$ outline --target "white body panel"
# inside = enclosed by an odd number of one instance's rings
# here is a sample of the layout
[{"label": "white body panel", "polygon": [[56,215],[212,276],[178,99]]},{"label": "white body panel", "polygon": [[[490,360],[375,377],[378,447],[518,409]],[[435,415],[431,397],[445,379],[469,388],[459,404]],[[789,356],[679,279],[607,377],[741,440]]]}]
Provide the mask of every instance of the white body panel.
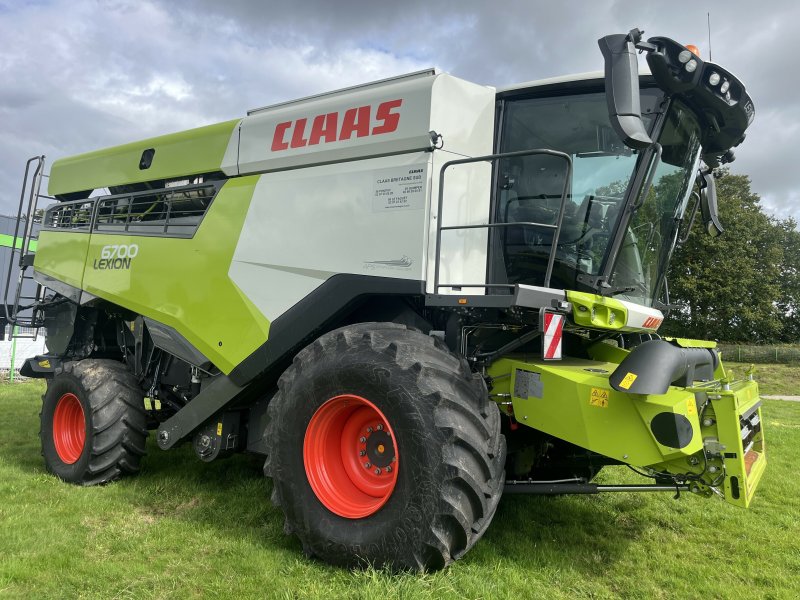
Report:
[{"label": "white body panel", "polygon": [[442,294],[485,294],[485,288],[470,288],[467,284],[482,284],[486,282],[488,238],[488,228],[443,230],[441,238],[439,284],[466,285],[460,289],[449,287],[441,287],[435,292],[434,281],[437,223],[441,218],[443,226],[486,225],[489,221],[489,204],[491,180],[491,165],[484,162],[452,166],[445,173],[443,215],[435,214],[438,202],[438,191],[440,184],[440,169],[446,162],[463,157],[441,152],[434,154],[434,170],[433,189],[437,190],[437,195],[432,199],[434,213],[430,222],[430,237],[429,254],[431,258],[428,264],[426,292]]},{"label": "white body panel", "polygon": [[[437,221],[442,220],[442,226],[484,225],[489,223],[491,188],[491,164],[485,162],[451,166],[445,173],[443,215],[436,215],[441,167],[449,161],[462,158],[488,155],[493,152],[495,99],[494,90],[473,85],[452,77],[439,77],[433,88],[434,98],[440,100],[432,105],[432,121],[435,130],[443,135],[444,151],[434,152],[432,186],[433,190],[428,269],[426,279],[426,293],[434,293],[434,280]],[[486,282],[488,229],[446,230],[442,231],[439,283],[464,284],[482,284]],[[464,293],[483,294],[486,288],[464,288],[460,290],[449,288],[439,288],[438,294]]]},{"label": "white body panel", "polygon": [[483,135],[492,135],[493,120],[483,124],[484,113],[494,111],[494,89],[470,83],[443,73],[435,74],[430,71],[257,110],[244,118],[230,140],[222,165],[223,172],[230,175],[264,172],[432,149],[431,130],[444,135],[445,149],[470,156],[470,148],[487,146]]},{"label": "white body panel", "polygon": [[[519,90],[529,90],[533,88],[587,81],[595,80],[603,82],[605,75],[604,71],[592,71],[548,78],[519,83],[504,87],[497,88],[497,92],[501,94],[507,92],[511,92]],[[640,64],[638,72],[640,77],[652,75],[649,67],[645,64]]]},{"label": "white body panel", "polygon": [[654,331],[658,329],[663,321],[664,317],[663,313],[657,309],[622,300],[619,300],[627,310],[628,314],[626,324],[626,328],[631,328],[636,330],[643,329],[648,329]]},{"label": "white body panel", "polygon": [[[340,273],[383,276],[422,281],[425,272],[428,215],[430,210],[430,153],[418,152],[409,154],[285,171],[263,175],[257,184],[229,272],[231,278],[269,320],[273,320],[333,275]],[[402,197],[401,205],[389,202]],[[396,194],[383,195],[387,190]],[[408,193],[399,193],[414,188]]]},{"label": "white body panel", "polygon": [[[342,273],[427,281],[428,291],[432,291],[439,170],[446,161],[491,153],[493,144],[495,90],[440,74],[412,77],[263,110],[242,119],[240,137],[231,141],[228,157],[237,155],[232,146],[238,145],[238,166],[226,166],[240,172],[271,171],[260,176],[229,271],[230,277],[268,319],[274,320],[330,277]],[[290,146],[293,133],[277,131],[278,124],[306,119],[306,126],[320,115],[338,114],[335,120],[341,128],[344,112],[360,106],[374,106],[400,99],[396,131],[350,139],[310,144],[309,130],[305,128],[306,145],[269,152],[272,142]],[[491,177],[491,167],[484,163],[456,168],[447,175],[444,216],[446,225],[488,224]],[[486,229],[447,232],[443,235],[442,282],[485,283],[487,243]],[[429,132],[433,130],[442,136],[444,149],[433,151]]]}]

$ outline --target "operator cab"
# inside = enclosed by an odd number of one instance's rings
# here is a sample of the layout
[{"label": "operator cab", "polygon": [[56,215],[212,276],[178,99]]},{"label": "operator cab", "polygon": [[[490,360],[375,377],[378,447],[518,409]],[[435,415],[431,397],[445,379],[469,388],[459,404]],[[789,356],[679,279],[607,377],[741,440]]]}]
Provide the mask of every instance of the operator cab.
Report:
[{"label": "operator cab", "polygon": [[[715,64],[703,62],[684,47],[666,38],[653,38],[644,44],[633,32],[617,42],[649,48],[648,62],[654,74],[643,74],[630,86],[642,126],[631,127],[630,121],[620,122],[619,114],[629,112],[613,72],[590,74],[518,86],[498,92],[496,153],[503,154],[544,148],[564,153],[571,159],[571,170],[567,162],[549,154],[516,155],[500,159],[495,170],[493,222],[509,224],[492,231],[488,281],[498,284],[523,284],[604,294],[646,306],[658,306],[662,295],[666,270],[703,160],[710,167],[733,159],[729,148],[741,142],[753,115],[752,103],[738,80]],[[551,280],[546,281],[546,267],[553,253]]]}]

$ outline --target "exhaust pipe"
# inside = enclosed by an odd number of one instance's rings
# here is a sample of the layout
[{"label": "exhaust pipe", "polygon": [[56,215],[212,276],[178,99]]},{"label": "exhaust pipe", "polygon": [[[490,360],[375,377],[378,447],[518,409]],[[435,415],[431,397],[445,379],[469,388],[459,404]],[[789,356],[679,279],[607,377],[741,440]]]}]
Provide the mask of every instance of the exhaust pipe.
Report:
[{"label": "exhaust pipe", "polygon": [[705,348],[682,348],[662,340],[650,340],[634,348],[611,375],[609,381],[613,389],[622,392],[649,395],[664,395],[672,384],[687,388],[696,380],[706,381],[713,379],[713,374],[719,363],[719,358],[716,350]]}]

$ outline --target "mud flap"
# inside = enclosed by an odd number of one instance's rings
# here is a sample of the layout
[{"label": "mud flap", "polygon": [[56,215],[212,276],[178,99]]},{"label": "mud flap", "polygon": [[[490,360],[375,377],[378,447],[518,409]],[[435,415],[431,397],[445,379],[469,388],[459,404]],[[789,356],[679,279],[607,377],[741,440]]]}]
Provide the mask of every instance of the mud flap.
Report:
[{"label": "mud flap", "polygon": [[44,355],[45,356],[36,356],[25,360],[20,370],[20,375],[25,377],[36,378],[49,378],[53,376],[56,370],[62,363],[61,359]]}]

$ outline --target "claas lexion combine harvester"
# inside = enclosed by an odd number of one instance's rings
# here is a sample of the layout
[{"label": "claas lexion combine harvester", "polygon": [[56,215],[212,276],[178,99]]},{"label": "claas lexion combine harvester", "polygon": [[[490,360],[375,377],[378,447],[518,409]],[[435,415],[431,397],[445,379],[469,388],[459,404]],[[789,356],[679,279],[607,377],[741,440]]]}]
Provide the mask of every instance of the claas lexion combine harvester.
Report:
[{"label": "claas lexion combine harvester", "polygon": [[[712,342],[661,338],[657,333],[669,304],[665,274],[671,255],[698,217],[711,235],[721,233],[712,170],[731,159],[754,115],[753,103],[736,76],[673,40],[632,32],[599,39],[606,73],[540,81],[498,90],[431,70],[250,111],[244,118],[58,160],[49,174],[49,196],[39,195],[44,156],[29,160],[20,201],[18,279],[5,287],[6,322],[46,330],[47,354],[25,361],[22,375],[47,379],[41,415],[41,443],[47,470],[69,483],[100,484],[138,472],[150,430],[163,451],[188,441],[202,462],[243,451],[264,456],[273,498],[308,554],[341,565],[373,564],[402,569],[439,569],[466,553],[488,528],[503,493],[553,494],[684,490],[748,507],[766,465],[757,382],[731,378]],[[610,486],[591,483],[603,465],[629,465],[652,483]],[[30,251],[33,216],[40,197],[56,200],[44,211],[35,254]],[[645,54],[650,73],[639,75],[637,52]],[[25,302],[26,283],[37,289]]]}]

